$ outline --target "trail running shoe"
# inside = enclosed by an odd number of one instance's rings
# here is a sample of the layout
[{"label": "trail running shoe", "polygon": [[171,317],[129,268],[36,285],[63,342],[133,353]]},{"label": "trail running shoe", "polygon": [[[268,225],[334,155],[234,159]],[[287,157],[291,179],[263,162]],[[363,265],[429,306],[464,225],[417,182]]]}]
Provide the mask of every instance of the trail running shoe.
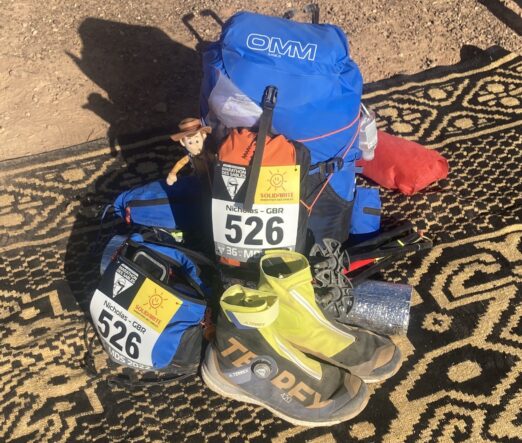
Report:
[{"label": "trail running shoe", "polygon": [[209,388],[222,395],[236,400],[265,407],[275,415],[295,425],[314,427],[336,424],[354,417],[364,409],[369,398],[367,386],[361,379],[335,366],[308,357],[280,335],[274,325],[279,315],[279,303],[277,295],[235,285],[224,292],[220,303],[222,309],[218,317],[215,342],[208,347],[201,371],[203,379]]},{"label": "trail running shoe", "polygon": [[302,255],[291,251],[279,250],[277,251],[267,251],[260,261],[260,281],[257,289],[279,296],[280,313],[273,326],[279,334],[303,352],[345,369],[367,382],[379,382],[393,376],[401,366],[401,352],[390,339],[360,328],[343,325],[329,321],[316,303],[310,268],[307,259]]}]

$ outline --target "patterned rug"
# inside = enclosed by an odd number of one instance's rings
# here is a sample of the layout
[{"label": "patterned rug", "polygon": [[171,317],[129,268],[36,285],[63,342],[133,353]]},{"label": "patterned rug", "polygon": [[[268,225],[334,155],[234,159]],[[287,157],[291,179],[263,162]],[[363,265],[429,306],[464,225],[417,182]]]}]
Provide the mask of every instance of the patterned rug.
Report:
[{"label": "patterned rug", "polygon": [[98,233],[98,222],[94,217],[97,206],[111,200],[120,190],[164,176],[179,154],[163,136],[122,143],[116,157],[103,140],[42,155],[0,163],[0,375],[0,441],[148,441],[278,442],[383,441],[395,442],[446,441],[519,441],[522,431],[522,240],[522,197],[521,182],[522,146],[522,58],[496,48],[455,66],[439,68],[408,77],[399,77],[367,86],[365,100],[379,115],[381,128],[437,149],[450,161],[451,171],[447,186],[409,197],[383,190],[385,223],[408,218],[434,238],[438,244],[429,252],[404,259],[381,275],[387,281],[411,283],[416,288],[408,337],[400,340],[405,362],[395,377],[375,387],[367,409],[352,421],[328,428],[310,429],[290,426],[264,409],[224,399],[207,389],[198,376],[175,383],[129,390],[109,385],[101,349],[96,349],[96,363],[102,370],[97,378],[85,371],[85,308],[98,276],[98,256],[88,252]]}]

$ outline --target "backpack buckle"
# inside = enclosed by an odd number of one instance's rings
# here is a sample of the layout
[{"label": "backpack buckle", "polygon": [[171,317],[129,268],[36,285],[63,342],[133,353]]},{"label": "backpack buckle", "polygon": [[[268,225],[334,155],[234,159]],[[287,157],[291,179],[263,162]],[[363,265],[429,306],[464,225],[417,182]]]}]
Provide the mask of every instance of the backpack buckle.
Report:
[{"label": "backpack buckle", "polygon": [[264,92],[262,100],[262,105],[263,109],[268,109],[273,110],[275,107],[277,99],[277,94],[278,92],[277,87],[270,85],[271,86],[267,86]]},{"label": "backpack buckle", "polygon": [[324,178],[328,175],[333,173],[338,172],[343,168],[344,164],[344,159],[340,157],[336,157],[331,159],[317,164],[316,167],[319,166],[319,172],[322,178]]}]

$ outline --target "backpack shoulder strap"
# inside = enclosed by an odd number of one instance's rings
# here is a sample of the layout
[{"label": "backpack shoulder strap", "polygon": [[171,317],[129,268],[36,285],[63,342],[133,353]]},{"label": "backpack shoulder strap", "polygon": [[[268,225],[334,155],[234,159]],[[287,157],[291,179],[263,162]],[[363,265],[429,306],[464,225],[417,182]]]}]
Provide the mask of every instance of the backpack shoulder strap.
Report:
[{"label": "backpack shoulder strap", "polygon": [[262,103],[263,112],[260,119],[258,132],[256,142],[256,147],[252,161],[249,178],[247,186],[244,204],[244,209],[248,211],[251,210],[254,203],[255,194],[258,182],[264,151],[266,137],[271,128],[273,113],[277,98],[277,88],[274,86],[267,86],[264,92]]}]

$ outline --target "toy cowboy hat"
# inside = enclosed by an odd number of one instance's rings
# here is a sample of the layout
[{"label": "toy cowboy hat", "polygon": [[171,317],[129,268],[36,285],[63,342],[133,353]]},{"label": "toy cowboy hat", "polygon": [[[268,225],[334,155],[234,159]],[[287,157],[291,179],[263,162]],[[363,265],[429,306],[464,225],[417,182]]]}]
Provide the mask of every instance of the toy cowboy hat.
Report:
[{"label": "toy cowboy hat", "polygon": [[202,126],[200,118],[185,118],[178,125],[180,132],[172,135],[169,137],[174,141],[179,141],[183,138],[192,136],[199,132],[204,132],[210,135],[212,128],[208,126]]}]

